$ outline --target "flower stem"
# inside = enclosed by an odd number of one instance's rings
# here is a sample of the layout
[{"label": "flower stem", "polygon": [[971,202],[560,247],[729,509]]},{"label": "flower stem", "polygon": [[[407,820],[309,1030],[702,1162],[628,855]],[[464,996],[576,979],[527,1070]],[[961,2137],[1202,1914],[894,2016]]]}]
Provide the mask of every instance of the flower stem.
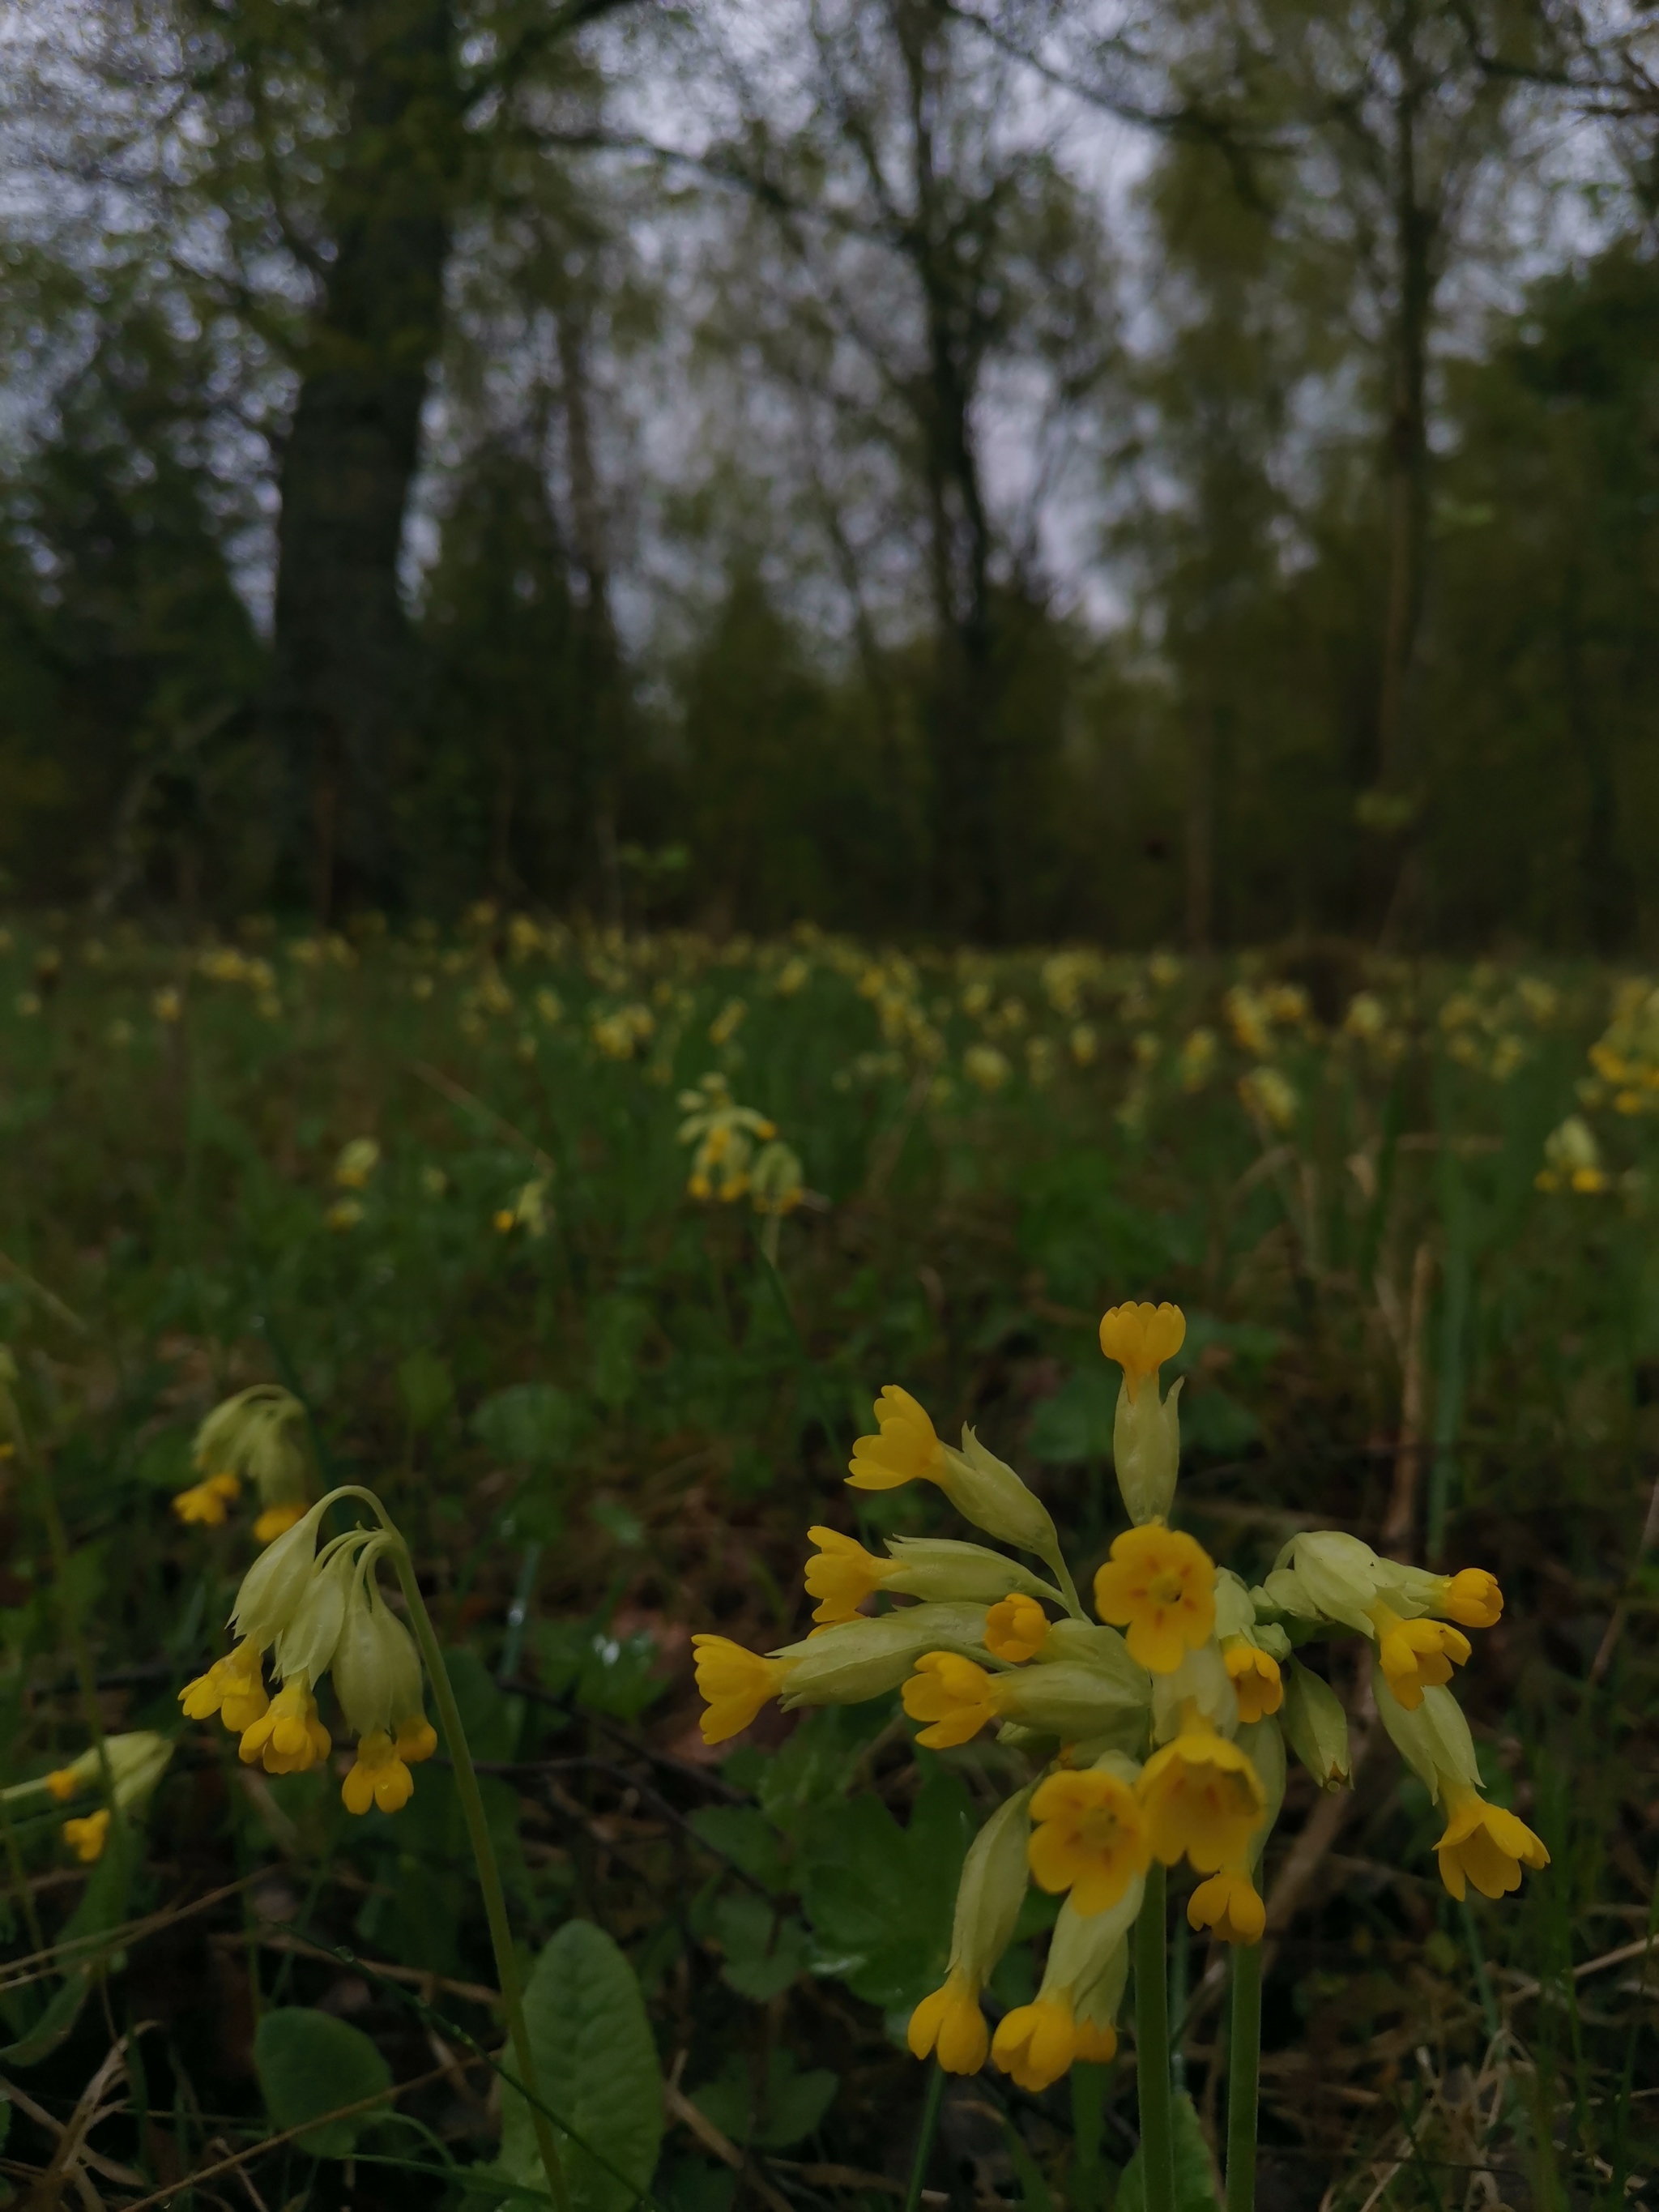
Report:
[{"label": "flower stem", "polygon": [[568,2212],[568,2191],[550,2120],[542,2107],[504,1896],[480,1791],[458,1706],[433,1626],[418,1586],[406,1545],[399,1537],[390,1548],[434,1692],[453,1765],[455,1783],[475,1859],[493,1950],[512,2053],[529,2101],[531,2118],[553,2202],[559,2212]]},{"label": "flower stem", "polygon": [[1175,2178],[1165,1933],[1168,1884],[1164,1868],[1155,1860],[1147,1871],[1144,1899],[1136,1924],[1134,1957],[1136,2057],[1145,2212],[1176,2212]]},{"label": "flower stem", "polygon": [[1261,1945],[1234,1945],[1231,1954],[1231,2004],[1229,2042],[1227,2140],[1225,2187],[1226,2212],[1255,2212],[1259,2088],[1261,1976]]},{"label": "flower stem", "polygon": [[931,2070],[905,2205],[903,2212],[918,2212],[939,2118],[945,2078],[945,2069],[936,2062]]}]

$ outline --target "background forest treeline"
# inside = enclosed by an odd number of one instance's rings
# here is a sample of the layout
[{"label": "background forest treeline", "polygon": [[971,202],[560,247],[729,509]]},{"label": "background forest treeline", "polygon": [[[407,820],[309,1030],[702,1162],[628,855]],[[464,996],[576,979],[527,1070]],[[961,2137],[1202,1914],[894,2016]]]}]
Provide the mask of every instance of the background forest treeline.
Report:
[{"label": "background forest treeline", "polygon": [[1659,938],[1659,173],[1652,30],[1634,13],[1541,0],[1184,0],[1141,14],[1110,0],[779,0],[677,11],[617,0],[13,0],[0,110],[0,896],[215,921],[257,907],[449,912],[487,895],[607,920],[771,929],[800,917],[865,933],[1228,945],[1298,932],[1384,933],[1396,943],[1629,951]]}]

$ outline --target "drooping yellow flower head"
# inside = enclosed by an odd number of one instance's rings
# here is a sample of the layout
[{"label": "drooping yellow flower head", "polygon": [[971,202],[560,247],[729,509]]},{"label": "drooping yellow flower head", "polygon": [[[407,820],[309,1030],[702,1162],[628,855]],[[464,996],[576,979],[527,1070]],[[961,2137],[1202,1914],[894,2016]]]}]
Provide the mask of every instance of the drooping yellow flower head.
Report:
[{"label": "drooping yellow flower head", "polygon": [[1151,1856],[1146,1820],[1133,1788],[1116,1773],[1102,1767],[1077,1771],[1062,1770],[1045,1778],[1030,1803],[1033,1828],[1028,1849],[1031,1871],[1039,1886],[1052,1894],[1068,1891],[1073,1911],[1090,1918],[1118,1903],[1135,1877],[1145,1873]]},{"label": "drooping yellow flower head", "polygon": [[1196,1930],[1208,1928],[1218,1939],[1226,1943],[1252,1945],[1260,1942],[1265,1929],[1265,1905],[1243,1864],[1223,1869],[1194,1887],[1187,1907],[1189,1925]]},{"label": "drooping yellow flower head", "polygon": [[922,1655],[915,1662],[915,1672],[903,1683],[902,1695],[905,1712],[913,1719],[929,1723],[918,1734],[917,1741],[928,1748],[941,1749],[965,1743],[997,1715],[994,1678],[976,1662],[951,1653],[935,1651]]},{"label": "drooping yellow flower head", "polygon": [[1466,1786],[1458,1791],[1447,1790],[1449,1820],[1436,1847],[1443,1883],[1455,1899],[1462,1900],[1468,1881],[1485,1896],[1494,1899],[1519,1887],[1522,1865],[1538,1870],[1549,1863],[1550,1855],[1540,1838],[1510,1811],[1486,1802],[1473,1787]]},{"label": "drooping yellow flower head", "polygon": [[1221,1647],[1224,1662],[1237,1695],[1241,1722],[1248,1724],[1279,1711],[1285,1697],[1279,1662],[1268,1653],[1241,1636],[1224,1639]]},{"label": "drooping yellow flower head", "polygon": [[1116,2054],[1117,2035],[1112,2026],[1100,2027],[1075,2016],[1066,1996],[1057,1994],[1010,2010],[1000,2023],[992,2046],[992,2056],[998,2067],[1029,2093],[1040,2093],[1061,2078],[1076,2061],[1106,2063]]},{"label": "drooping yellow flower head", "polygon": [[1149,1376],[1155,1378],[1162,1364],[1179,1352],[1185,1338],[1185,1319],[1181,1309],[1167,1302],[1155,1307],[1149,1302],[1127,1303],[1108,1310],[1098,1325],[1102,1353],[1123,1367],[1126,1389],[1132,1401],[1138,1396],[1140,1382]]},{"label": "drooping yellow flower head", "polygon": [[1215,1566],[1194,1538],[1154,1522],[1122,1532],[1114,1541],[1109,1562],[1097,1571],[1095,1580],[1095,1604],[1103,1620],[1125,1629],[1129,1655],[1152,1673],[1174,1673],[1187,1650],[1201,1648],[1213,1632]]},{"label": "drooping yellow flower head", "polygon": [[820,1548],[818,1556],[807,1561],[804,1577],[807,1593],[819,1601],[812,1616],[821,1625],[851,1620],[871,1593],[901,1570],[897,1560],[878,1559],[852,1538],[821,1525],[809,1528],[809,1539]]},{"label": "drooping yellow flower head", "polygon": [[1504,1596],[1495,1576],[1485,1569],[1472,1568],[1461,1571],[1448,1580],[1443,1601],[1443,1609],[1450,1619],[1464,1627],[1489,1628],[1496,1625],[1503,1612]]},{"label": "drooping yellow flower head", "polygon": [[944,2072],[963,2075],[976,2074],[983,2066],[989,2050],[989,2033],[979,2002],[978,1990],[969,1976],[959,1967],[951,1971],[944,1984],[922,2000],[911,2013],[907,2038],[913,2056],[921,2060],[933,2054]]},{"label": "drooping yellow flower head", "polygon": [[890,1383],[884,1388],[872,1409],[878,1432],[856,1439],[848,1480],[850,1486],[867,1490],[890,1490],[917,1479],[939,1481],[945,1468],[944,1449],[927,1412],[909,1393]]},{"label": "drooping yellow flower head", "polygon": [[703,1741],[710,1746],[727,1740],[750,1726],[763,1705],[778,1694],[790,1670],[787,1662],[762,1656],[721,1636],[702,1633],[693,1637],[697,1688],[708,1707],[700,1719]]},{"label": "drooping yellow flower head", "polygon": [[93,1864],[100,1857],[106,1844],[112,1816],[108,1808],[100,1808],[87,1816],[62,1823],[63,1838],[83,1864]]},{"label": "drooping yellow flower head", "polygon": [[1167,1866],[1186,1856],[1198,1873],[1206,1875],[1243,1863],[1252,1835],[1265,1810],[1265,1792],[1249,1758],[1240,1747],[1207,1729],[1194,1714],[1181,1735],[1153,1753],[1143,1769],[1136,1789],[1146,1820],[1152,1853]]},{"label": "drooping yellow flower head", "polygon": [[228,1508],[240,1497],[240,1481],[234,1474],[222,1471],[174,1495],[171,1509],[183,1523],[207,1527],[222,1526],[228,1518]]},{"label": "drooping yellow flower head", "polygon": [[319,1720],[316,1701],[303,1674],[285,1684],[264,1713],[242,1732],[238,1755],[245,1765],[260,1761],[267,1772],[276,1774],[302,1772],[326,1760],[332,1745],[330,1735]]},{"label": "drooping yellow flower head", "polygon": [[261,1654],[245,1638],[228,1656],[214,1662],[205,1674],[191,1681],[178,1694],[185,1717],[200,1721],[219,1712],[227,1729],[240,1735],[264,1715],[269,1704],[263,1678]]},{"label": "drooping yellow flower head", "polygon": [[1378,1602],[1370,1614],[1377,1638],[1378,1656],[1388,1684],[1401,1705],[1409,1712],[1420,1705],[1425,1687],[1449,1683],[1453,1663],[1462,1665],[1470,1657],[1472,1646],[1459,1629],[1428,1618],[1404,1620],[1388,1606]]},{"label": "drooping yellow flower head", "polygon": [[357,1744],[355,1763],[343,1781],[341,1796],[347,1810],[355,1814],[366,1814],[372,1803],[388,1814],[401,1809],[413,1795],[414,1784],[409,1768],[390,1736],[383,1731],[374,1731],[362,1737]]},{"label": "drooping yellow flower head", "polygon": [[1032,1658],[1048,1640],[1051,1626],[1043,1608],[1033,1597],[1017,1592],[988,1608],[984,1635],[985,1646],[994,1656],[1012,1663],[1021,1663]]}]

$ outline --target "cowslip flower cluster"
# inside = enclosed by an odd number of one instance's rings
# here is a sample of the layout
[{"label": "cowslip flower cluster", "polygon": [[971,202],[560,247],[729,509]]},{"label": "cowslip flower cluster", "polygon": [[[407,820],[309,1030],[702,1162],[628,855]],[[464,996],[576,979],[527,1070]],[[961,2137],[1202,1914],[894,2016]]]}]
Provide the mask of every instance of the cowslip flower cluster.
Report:
[{"label": "cowslip flower cluster", "polygon": [[106,1847],[114,1812],[136,1813],[147,1802],[170,1762],[174,1745],[167,1739],[149,1730],[108,1735],[63,1767],[0,1790],[0,1802],[9,1803],[43,1791],[58,1805],[65,1805],[107,1783],[109,1802],[61,1823],[62,1840],[84,1865],[96,1863]]},{"label": "cowslip flower cluster", "polygon": [[[343,1781],[341,1799],[353,1814],[402,1809],[414,1792],[410,1766],[433,1755],[438,1739],[423,1711],[422,1666],[413,1638],[380,1595],[375,1565],[398,1540],[387,1531],[356,1528],[318,1546],[323,1517],[336,1500],[360,1493],[340,1489],[320,1500],[264,1552],[242,1581],[231,1616],[234,1648],[179,1693],[185,1717],[201,1721],[216,1714],[240,1739],[239,1757],[275,1775],[304,1771],[326,1762],[333,1746],[319,1715],[316,1693],[325,1674],[332,1674],[336,1702],[357,1741],[354,1763]],[[273,1696],[266,1682],[267,1667],[279,1684]]]},{"label": "cowslip flower cluster", "polygon": [[192,1457],[202,1479],[173,1498],[173,1511],[183,1522],[211,1528],[223,1525],[246,1481],[252,1483],[262,1509],[252,1527],[257,1541],[267,1545],[295,1526],[304,1514],[310,1480],[305,1411],[297,1398],[279,1385],[266,1383],[246,1389],[216,1407],[201,1423],[193,1443]]},{"label": "cowslip flower cluster", "polygon": [[[1159,1373],[1185,1342],[1180,1309],[1143,1303],[1115,1306],[1100,1322],[1101,1351],[1123,1370],[1114,1431],[1115,1469],[1129,1521],[1092,1579],[1093,1618],[1081,1601],[1050,1514],[1018,1475],[964,1428],[959,1449],[945,1443],[915,1397],[890,1383],[874,1404],[874,1430],[854,1443],[848,1484],[866,1492],[925,1481],[1004,1550],[957,1539],[892,1538],[881,1557],[841,1531],[814,1526],[805,1579],[816,1624],[806,1638],[761,1655],[714,1634],[693,1638],[707,1743],[738,1735],[774,1698],[787,1710],[860,1701],[897,1689],[922,1747],[947,1751],[990,1729],[1029,1762],[1030,1778],[998,1808],[970,1847],[960,1881],[945,1978],[911,2014],[909,2048],[954,2073],[975,2073],[989,2060],[1027,2089],[1044,2089],[1079,2060],[1109,2057],[1127,1973],[1129,1938],[1152,1863],[1192,1869],[1188,1921],[1229,1944],[1255,1944],[1266,1928],[1258,1869],[1284,1796],[1287,1748],[1329,1790],[1350,1779],[1347,1717],[1325,1679],[1292,1656],[1309,1638],[1352,1630],[1370,1643],[1378,1709],[1389,1733],[1446,1815],[1437,1855],[1448,1891],[1501,1896],[1548,1854],[1517,1817],[1485,1800],[1469,1729],[1446,1685],[1472,1650],[1465,1630],[1492,1626],[1504,1604],[1495,1577],[1480,1568],[1441,1576],[1384,1559],[1340,1531],[1299,1534],[1254,1589],[1169,1521],[1180,1468],[1179,1381],[1163,1392]],[[982,1998],[1032,1883],[1062,1900],[1038,1997],[1006,2014],[992,2036]]]},{"label": "cowslip flower cluster", "polygon": [[693,1199],[732,1203],[748,1195],[756,1212],[781,1217],[799,1204],[805,1191],[799,1155],[779,1139],[775,1124],[756,1109],[737,1103],[725,1075],[711,1071],[697,1085],[681,1093],[678,1103],[684,1117],[678,1131],[678,1142],[694,1146],[687,1189]]}]

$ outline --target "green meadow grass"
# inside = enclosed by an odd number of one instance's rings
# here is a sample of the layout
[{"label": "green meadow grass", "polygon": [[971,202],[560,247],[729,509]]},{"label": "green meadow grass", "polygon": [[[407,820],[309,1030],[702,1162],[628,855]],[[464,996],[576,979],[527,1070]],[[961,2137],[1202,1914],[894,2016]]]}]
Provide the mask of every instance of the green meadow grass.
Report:
[{"label": "green meadow grass", "polygon": [[[1492,1787],[1545,1837],[1553,1863],[1502,1905],[1455,1907],[1433,1875],[1431,1808],[1380,1741],[1273,1945],[1265,2012],[1263,2205],[1622,2204],[1659,2158],[1650,1933],[1658,1816],[1653,1570],[1639,1553],[1659,1471],[1659,1297],[1652,1117],[1590,1066],[1620,981],[1607,973],[1369,965],[1340,947],[1213,967],[1163,959],[884,954],[808,935],[781,945],[580,937],[480,911],[460,937],[244,938],[234,949],[21,932],[0,950],[0,1327],[34,1457],[4,1463],[0,1697],[9,1782],[61,1765],[87,1743],[76,1655],[90,1662],[105,1728],[160,1727],[180,1741],[145,1823],[88,1876],[43,1815],[16,1819],[9,1844],[9,1955],[157,1915],[78,1989],[58,1968],[0,1974],[8,2076],[61,2120],[118,2038],[149,2021],[100,2151],[157,2188],[264,2128],[252,2046],[260,2017],[298,2002],[339,2012],[409,2081],[433,2071],[433,2016],[487,2038],[489,1953],[442,1763],[422,1769],[407,1812],[351,1820],[330,1776],[248,1777],[222,1731],[179,1723],[175,1690],[224,1648],[221,1622],[252,1549],[246,1509],[219,1530],[182,1528],[170,1511],[201,1416],[246,1382],[281,1380],[306,1401],[321,1475],[372,1484],[409,1532],[469,1717],[519,1927],[532,1949],[573,1917],[598,1920],[634,1965],[675,2097],[655,2193],[671,2212],[722,2212],[736,2194],[805,2205],[887,2203],[906,2174],[923,2081],[892,2033],[935,1967],[958,1857],[996,1752],[921,1752],[895,1705],[762,1723],[729,1757],[702,1751],[687,1638],[709,1627],[763,1648],[800,1631],[806,1525],[878,1534],[945,1527],[937,1498],[850,1494],[840,1477],[877,1389],[901,1381],[945,1429],[967,1419],[1035,1482],[1091,1568],[1119,1523],[1109,1455],[1116,1379],[1094,1341],[1099,1312],[1121,1297],[1173,1297],[1188,1314],[1180,1516],[1219,1559],[1255,1577],[1298,1526],[1338,1524],[1378,1541],[1399,1480],[1403,1406],[1419,1405],[1413,1545],[1499,1573],[1508,1605],[1460,1682]],[[991,2075],[947,2099],[941,2140],[957,2195],[1103,2208],[1133,2141],[1128,2057],[1033,2100]],[[464,2201],[418,2129],[461,2163],[491,2154],[495,2120],[481,2087],[443,2072],[405,2099],[382,2166],[275,2150],[248,2168],[265,2204]],[[769,1234],[749,1203],[693,1200],[678,1094],[712,1072],[771,1120],[802,1162],[805,1199]],[[1198,1941],[1176,1961],[1188,2085],[1212,2142],[1224,2060],[1215,1986]],[[1596,1151],[1592,1189],[1540,1189],[1553,1133],[1577,1114]],[[18,2103],[0,2165],[26,2194],[54,2138]],[[1046,1923],[1036,1907],[995,1993],[1021,2002]],[[1281,1873],[1316,1802],[1300,1777],[1276,1849]],[[361,1188],[337,1182],[342,1148],[372,1137],[379,1158]],[[65,1570],[50,1561],[46,1486],[68,1532]]]}]

